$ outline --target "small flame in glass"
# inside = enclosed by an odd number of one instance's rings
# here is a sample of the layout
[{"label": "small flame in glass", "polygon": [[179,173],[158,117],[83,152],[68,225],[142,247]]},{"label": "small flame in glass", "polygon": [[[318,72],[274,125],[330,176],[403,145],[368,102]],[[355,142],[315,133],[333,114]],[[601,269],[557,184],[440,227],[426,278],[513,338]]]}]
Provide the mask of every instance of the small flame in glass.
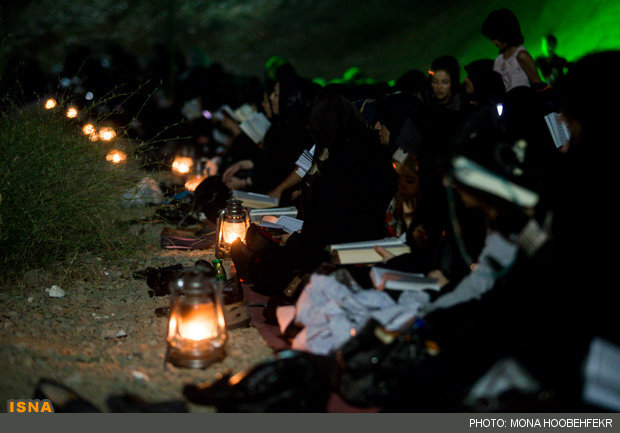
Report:
[{"label": "small flame in glass", "polygon": [[100,138],[105,141],[109,141],[116,137],[116,132],[111,128],[101,128],[99,132],[99,138]]},{"label": "small flame in glass", "polygon": [[185,188],[190,191],[195,191],[198,186],[207,176],[195,175],[189,177],[188,178],[185,183]]},{"label": "small flame in glass", "polygon": [[90,135],[94,133],[95,133],[95,129],[94,125],[89,123],[83,126],[82,130],[85,135]]},{"label": "small flame in glass", "polygon": [[78,115],[78,110],[74,107],[69,107],[66,113],[66,117],[71,118],[76,118]]},{"label": "small flame in glass", "polygon": [[226,221],[222,222],[222,238],[224,242],[230,245],[238,238],[244,241],[245,239],[246,227],[243,222],[238,222],[234,223]]},{"label": "small flame in glass", "polygon": [[126,160],[127,158],[126,154],[123,152],[119,150],[115,149],[112,149],[106,156],[106,160],[112,162],[116,164]]},{"label": "small flame in glass", "polygon": [[194,341],[200,341],[212,338],[216,336],[215,320],[216,319],[210,310],[210,306],[203,306],[201,305],[193,312],[179,318],[178,325],[178,330],[179,334],[182,338]]},{"label": "small flame in glass", "polygon": [[193,165],[193,161],[190,157],[186,157],[176,156],[172,164],[172,170],[180,174],[185,174],[189,173]]},{"label": "small flame in glass", "polygon": [[45,108],[49,110],[54,108],[57,106],[57,102],[55,99],[51,98],[45,102]]}]

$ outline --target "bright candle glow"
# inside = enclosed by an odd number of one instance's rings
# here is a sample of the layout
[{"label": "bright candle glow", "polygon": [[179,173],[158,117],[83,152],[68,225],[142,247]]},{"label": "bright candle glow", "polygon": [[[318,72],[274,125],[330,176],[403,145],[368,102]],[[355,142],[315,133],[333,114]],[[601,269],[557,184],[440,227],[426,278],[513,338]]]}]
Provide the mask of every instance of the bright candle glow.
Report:
[{"label": "bright candle glow", "polygon": [[66,115],[69,118],[76,118],[78,115],[78,111],[76,108],[72,107],[71,107],[69,108],[68,109]]},{"label": "bright candle glow", "polygon": [[190,191],[195,191],[198,186],[207,176],[194,175],[189,177],[188,178],[185,183],[185,188]]},{"label": "bright candle glow", "polygon": [[91,124],[87,124],[83,126],[82,130],[84,134],[89,135],[94,133],[95,131],[95,127]]},{"label": "bright candle glow", "polygon": [[497,110],[499,116],[501,117],[503,112],[503,105],[500,103],[499,102],[496,106]]},{"label": "bright candle glow", "polygon": [[208,304],[206,305],[195,305],[192,312],[186,312],[186,313],[176,318],[175,323],[178,323],[178,333],[181,338],[194,341],[199,341],[216,337],[217,335],[217,328],[216,330],[217,319],[213,313],[213,305]]},{"label": "bright candle glow", "polygon": [[51,98],[46,101],[45,106],[46,109],[52,109],[56,107],[57,103],[57,102],[55,99]]},{"label": "bright candle glow", "polygon": [[189,173],[193,165],[193,161],[190,157],[186,157],[176,156],[172,164],[172,170],[180,174],[185,174]]},{"label": "bright candle glow", "polygon": [[225,221],[222,224],[222,238],[224,242],[230,245],[238,238],[243,242],[245,239],[246,227],[243,221],[233,223]]},{"label": "bright candle glow", "polygon": [[114,163],[118,163],[127,159],[127,157],[125,153],[121,151],[114,149],[113,148],[106,156],[106,160]]},{"label": "bright candle glow", "polygon": [[100,138],[105,141],[109,141],[113,139],[116,135],[116,132],[111,128],[101,128],[99,132],[99,138]]}]

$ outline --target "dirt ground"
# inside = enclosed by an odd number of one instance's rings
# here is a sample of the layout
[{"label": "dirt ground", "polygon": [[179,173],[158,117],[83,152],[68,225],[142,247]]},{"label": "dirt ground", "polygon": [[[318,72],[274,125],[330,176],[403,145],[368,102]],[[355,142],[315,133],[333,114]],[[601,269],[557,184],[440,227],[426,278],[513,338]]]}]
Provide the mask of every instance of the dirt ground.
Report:
[{"label": "dirt ground", "polygon": [[[273,358],[274,352],[269,348],[255,328],[251,327],[228,331],[225,359],[204,369],[179,369],[169,364],[164,368],[166,344],[167,319],[155,315],[154,309],[169,305],[169,297],[149,297],[146,281],[132,278],[136,270],[180,263],[191,267],[198,259],[213,260],[214,250],[177,251],[159,249],[159,234],[164,225],[150,224],[147,230],[140,228],[140,232],[147,237],[147,248],[126,259],[112,261],[85,254],[64,265],[73,269],[68,273],[37,269],[29,271],[17,285],[0,288],[0,411],[5,413],[8,399],[31,399],[39,378],[51,378],[63,383],[94,404],[103,412],[110,411],[105,402],[107,396],[130,393],[150,402],[183,400],[182,389],[185,384],[214,381],[221,374],[245,370],[259,363]],[[66,292],[64,297],[54,298],[45,290],[57,284]],[[214,408],[188,404],[190,412],[211,412]],[[227,260],[223,263],[228,272],[231,262]]]}]

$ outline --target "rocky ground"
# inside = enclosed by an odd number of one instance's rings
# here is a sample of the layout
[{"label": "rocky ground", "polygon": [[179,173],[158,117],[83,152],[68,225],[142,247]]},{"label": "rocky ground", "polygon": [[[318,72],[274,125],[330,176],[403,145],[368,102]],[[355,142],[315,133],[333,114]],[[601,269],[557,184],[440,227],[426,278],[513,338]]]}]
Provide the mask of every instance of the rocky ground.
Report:
[{"label": "rocky ground", "polygon": [[[33,269],[22,279],[0,289],[0,412],[6,411],[7,400],[31,398],[39,378],[51,378],[69,386],[104,412],[109,411],[105,401],[111,395],[130,393],[149,402],[184,400],[181,390],[186,383],[211,382],[226,372],[236,373],[273,358],[273,351],[269,348],[255,328],[251,327],[229,331],[225,359],[203,370],[178,369],[170,365],[164,366],[167,319],[155,315],[154,310],[169,304],[169,297],[149,297],[146,281],[132,278],[136,270],[180,263],[191,267],[198,259],[213,260],[213,250],[173,251],[159,249],[159,234],[164,225],[150,224],[138,229],[147,238],[146,249],[122,260],[111,261],[87,254],[78,257],[54,270]],[[48,289],[57,284],[66,294],[62,297],[51,297]],[[212,408],[188,404],[190,412],[214,411]],[[231,264],[229,260],[224,262],[227,272]]]}]

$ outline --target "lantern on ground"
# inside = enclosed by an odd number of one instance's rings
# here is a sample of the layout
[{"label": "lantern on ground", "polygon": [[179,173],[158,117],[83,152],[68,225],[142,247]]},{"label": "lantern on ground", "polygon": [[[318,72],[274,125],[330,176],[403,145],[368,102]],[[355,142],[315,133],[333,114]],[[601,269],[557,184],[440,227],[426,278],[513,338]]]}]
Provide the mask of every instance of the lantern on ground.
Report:
[{"label": "lantern on ground", "polygon": [[51,98],[49,99],[47,99],[45,103],[45,109],[52,109],[56,107],[57,106],[57,102],[55,99]]},{"label": "lantern on ground", "polygon": [[239,200],[233,198],[227,201],[227,205],[225,209],[220,210],[217,222],[217,232],[216,257],[223,258],[229,254],[231,245],[236,239],[240,239],[243,243],[245,239],[246,232],[250,224],[249,212],[244,208]]},{"label": "lantern on ground", "polygon": [[200,269],[194,269],[184,272],[182,277],[172,283],[171,292],[171,311],[168,328],[166,361],[178,367],[195,368],[204,368],[211,364],[224,358],[226,337],[225,322],[223,308],[221,283],[216,280],[212,272]]},{"label": "lantern on ground", "polygon": [[177,173],[183,175],[189,174],[193,165],[193,160],[189,157],[180,156],[176,156],[172,164],[172,170]]}]

